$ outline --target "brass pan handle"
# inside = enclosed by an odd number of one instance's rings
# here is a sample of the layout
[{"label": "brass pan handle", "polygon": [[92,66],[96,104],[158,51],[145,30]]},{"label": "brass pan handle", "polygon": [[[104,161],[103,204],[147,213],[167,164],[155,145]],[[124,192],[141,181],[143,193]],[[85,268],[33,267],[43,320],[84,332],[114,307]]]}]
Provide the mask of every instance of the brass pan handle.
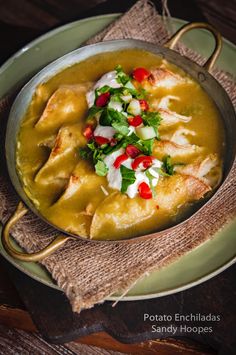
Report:
[{"label": "brass pan handle", "polygon": [[72,237],[62,235],[57,236],[51,243],[41,250],[37,252],[33,253],[27,253],[21,252],[15,249],[12,245],[10,239],[10,230],[13,225],[21,218],[27,213],[27,209],[21,201],[17,207],[13,215],[9,219],[6,223],[3,228],[2,235],[1,237],[3,246],[6,252],[14,258],[23,261],[38,261],[48,256],[62,246],[67,240]]},{"label": "brass pan handle", "polygon": [[209,58],[203,66],[206,70],[210,72],[212,69],[220,53],[222,46],[222,38],[220,33],[211,25],[207,23],[201,22],[195,22],[191,23],[188,23],[182,27],[166,42],[164,46],[170,49],[173,49],[177,43],[181,38],[184,34],[193,29],[200,28],[205,29],[211,32],[213,35],[215,39],[215,47],[213,52]]}]

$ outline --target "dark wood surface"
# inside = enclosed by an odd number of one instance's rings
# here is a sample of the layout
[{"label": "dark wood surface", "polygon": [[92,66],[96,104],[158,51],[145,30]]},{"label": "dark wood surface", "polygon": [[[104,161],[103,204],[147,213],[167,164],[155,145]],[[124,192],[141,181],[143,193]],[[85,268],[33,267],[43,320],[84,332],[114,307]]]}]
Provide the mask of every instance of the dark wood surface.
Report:
[{"label": "dark wood surface", "polygon": [[[80,316],[73,314],[66,298],[62,293],[48,288],[22,274],[1,258],[0,263],[0,322],[4,325],[0,329],[0,354],[14,353],[35,354],[39,353],[52,354],[65,354],[66,350],[70,354],[118,354],[117,351],[136,354],[214,354],[219,353],[225,355],[236,354],[235,316],[236,312],[235,296],[236,296],[235,266],[209,281],[190,290],[174,295],[153,300],[138,302],[121,302],[114,309],[109,301],[91,310],[82,312]],[[2,62],[23,45],[34,38],[50,29],[70,21],[89,16],[106,13],[123,12],[136,1],[130,0],[94,0],[90,1],[78,0],[10,0],[6,1],[0,0],[0,37],[1,43],[0,62]],[[236,4],[235,0],[215,1],[193,0],[169,0],[169,7],[173,16],[192,21],[208,21],[217,27],[226,38],[235,42],[235,24]],[[221,315],[221,321],[214,325],[214,333],[199,336],[193,333],[179,334],[180,338],[172,337],[170,333],[151,333],[151,323],[143,322],[143,313],[149,313],[153,314],[196,313],[212,313]],[[80,344],[73,342],[62,345],[50,345],[37,334],[37,329],[46,340],[55,343],[63,343],[77,339]],[[10,331],[7,327],[20,329]],[[154,1],[159,9],[159,1]],[[86,343],[89,347],[80,347]]]},{"label": "dark wood surface", "polygon": [[[4,324],[35,332],[35,326],[46,341],[56,344],[62,344],[77,339],[81,342],[136,354],[150,354],[150,347],[153,352],[160,349],[160,354],[165,354],[167,347],[172,355],[180,354],[180,348],[185,349],[185,354],[191,353],[196,354],[235,354],[236,344],[235,316],[236,310],[235,298],[236,294],[236,284],[235,279],[236,265],[227,270],[220,275],[194,288],[166,297],[138,302],[121,302],[112,308],[112,302],[106,302],[102,305],[97,305],[93,309],[82,311],[80,315],[73,313],[67,300],[63,293],[47,287],[21,273],[2,259],[0,265],[8,271],[0,280],[5,289],[0,295],[0,316]],[[220,316],[221,320],[217,322],[192,321],[178,322],[173,318],[175,314],[187,315],[192,314],[208,315],[209,313]],[[171,316],[174,321],[148,322],[143,320],[144,313]],[[175,326],[179,329],[175,335],[172,331],[152,333],[152,324],[160,326]],[[212,333],[196,334],[193,327],[212,327]],[[180,331],[180,326],[185,324],[193,330],[188,332]],[[14,287],[5,281],[8,274],[13,281]],[[135,345],[121,345],[126,344],[135,343]],[[14,292],[16,287],[18,295]],[[98,336],[97,332],[103,332]],[[25,302],[23,306],[21,299]],[[157,340],[161,337],[162,341]],[[29,311],[30,315],[25,311]]]}]

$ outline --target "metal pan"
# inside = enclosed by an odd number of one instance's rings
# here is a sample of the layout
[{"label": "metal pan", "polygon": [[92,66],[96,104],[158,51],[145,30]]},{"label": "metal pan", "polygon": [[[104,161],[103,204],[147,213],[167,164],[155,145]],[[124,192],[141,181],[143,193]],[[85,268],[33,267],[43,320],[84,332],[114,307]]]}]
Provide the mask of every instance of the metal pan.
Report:
[{"label": "metal pan", "polygon": [[[47,66],[29,81],[19,93],[12,107],[8,122],[6,136],[6,157],[9,175],[14,186],[18,194],[23,202],[20,202],[15,212],[4,225],[2,235],[2,243],[7,253],[18,260],[27,261],[38,261],[44,258],[62,246],[69,238],[86,239],[66,232],[53,225],[58,231],[64,233],[55,238],[48,246],[38,252],[29,254],[17,251],[11,243],[10,236],[10,229],[15,223],[27,213],[28,209],[32,210],[36,215],[51,225],[40,213],[35,207],[26,194],[16,171],[16,146],[19,129],[26,110],[30,103],[36,88],[41,82],[45,82],[58,73],[70,66],[97,54],[114,51],[127,49],[138,48],[158,55],[180,67],[197,81],[214,101],[218,108],[224,123],[226,135],[226,154],[224,158],[224,170],[223,179],[220,188],[224,183],[232,167],[236,152],[236,143],[234,137],[234,133],[236,130],[236,120],[234,108],[226,92],[210,73],[220,53],[222,43],[220,33],[210,25],[205,23],[190,23],[185,25],[175,33],[169,41],[163,46],[156,45],[143,41],[130,39],[109,41],[99,43],[80,48],[64,56]],[[202,67],[172,50],[184,33],[196,28],[201,28],[209,30],[215,38],[215,47],[211,56]],[[188,218],[176,225],[162,231],[129,239],[105,241],[85,240],[96,243],[101,242],[120,242],[125,243],[143,239],[156,237],[174,229],[193,217],[191,216],[201,210],[202,206]],[[204,205],[208,204],[208,200]]]}]

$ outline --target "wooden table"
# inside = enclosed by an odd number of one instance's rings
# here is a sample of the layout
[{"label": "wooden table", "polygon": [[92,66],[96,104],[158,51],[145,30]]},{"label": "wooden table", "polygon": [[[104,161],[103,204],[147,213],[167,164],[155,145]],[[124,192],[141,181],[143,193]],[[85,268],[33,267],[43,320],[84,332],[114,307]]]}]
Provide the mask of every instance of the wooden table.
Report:
[{"label": "wooden table", "polygon": [[[91,335],[79,338],[77,342],[73,342],[63,345],[50,345],[38,335],[34,324],[8,275],[10,268],[2,258],[0,259],[0,354],[17,353],[31,354],[99,354],[119,354],[118,352],[138,354],[191,354],[217,354],[210,347],[185,340],[169,339],[153,340],[135,344],[123,344],[115,340],[105,332],[95,333]],[[10,55],[30,40],[52,28],[67,22],[92,15],[124,11],[136,1],[130,0],[110,1],[102,0],[92,0],[88,1],[80,0],[10,0],[6,1],[0,0],[0,37],[1,43],[0,62],[2,62]],[[235,30],[236,0],[217,1],[191,0],[169,0],[169,6],[173,16],[192,21],[207,20],[217,27],[225,37],[235,43]],[[232,284],[232,289],[226,289],[224,296],[226,300],[230,292],[236,292],[236,285]],[[219,280],[225,280],[223,276],[219,276]],[[207,301],[214,302],[214,298]],[[156,1],[158,8],[160,2]]]},{"label": "wooden table", "polygon": [[[49,307],[45,306],[45,292],[45,287],[33,280],[27,282],[27,277],[10,265],[0,257],[0,270],[5,272],[0,272],[0,314],[1,324],[6,327],[0,326],[0,354],[6,354],[1,352],[1,347],[17,352],[19,346],[30,353],[37,354],[38,349],[45,354],[51,354],[52,348],[60,354],[65,354],[66,351],[71,350],[73,354],[100,354],[119,354],[120,352],[141,355],[157,354],[164,355],[168,354],[175,355],[179,354],[192,355],[212,355],[217,353],[210,344],[215,342],[221,336],[221,343],[228,342],[227,338],[233,340],[236,333],[232,329],[232,336],[228,334],[228,328],[233,326],[233,321],[236,310],[235,304],[223,315],[224,311],[221,298],[223,297],[226,304],[232,304],[236,293],[236,286],[235,277],[236,265],[210,281],[191,290],[183,292],[177,295],[169,296],[156,301],[134,302],[130,309],[129,303],[122,303],[115,313],[111,307],[108,303],[104,313],[104,307],[99,306],[95,307],[98,312],[91,314],[95,319],[81,315],[79,322],[73,321],[76,325],[73,331],[77,331],[77,327],[83,330],[84,324],[87,329],[93,324],[95,328],[100,323],[101,313],[108,317],[107,332],[93,333],[86,336],[82,336],[75,341],[60,345],[50,345],[39,336],[32,319],[22,302],[9,276],[13,279],[17,287],[24,288],[24,294],[29,286],[28,293],[33,295],[34,306],[31,310],[33,317],[37,319],[37,323],[47,331],[53,328],[53,332],[57,332],[60,325],[55,328],[52,324],[52,316],[55,317],[54,321],[62,324],[64,328],[66,324],[71,325],[70,314],[61,309],[60,317],[48,314],[50,308],[62,306],[59,295],[54,294],[55,290],[50,290],[51,297],[46,298]],[[197,313],[200,308],[203,314],[210,312],[218,313],[225,317],[221,334],[217,333],[214,339],[207,339],[204,344],[196,340],[172,338],[165,338],[145,341],[141,341],[153,336],[148,328],[146,330],[140,315],[146,312],[155,314],[160,307],[166,315],[178,309],[182,314]],[[136,327],[135,339],[140,339],[139,343],[131,344],[124,344],[111,337],[108,332],[112,332],[119,337],[122,333],[122,326],[126,326],[127,332],[126,336],[133,335],[129,325]],[[26,304],[32,303],[32,296],[24,296]],[[116,326],[121,329],[121,333],[117,331]],[[9,337],[8,328],[12,329]],[[226,355],[230,355],[228,349]],[[59,340],[54,337],[54,341]],[[204,303],[203,308],[200,306]]]},{"label": "wooden table", "polygon": [[[156,299],[139,302],[121,302],[112,309],[111,302],[96,306],[91,310],[84,311],[79,315],[72,313],[67,299],[63,294],[39,283],[25,275],[1,258],[0,259],[0,289],[0,315],[1,323],[11,328],[17,328],[22,330],[11,330],[11,336],[7,343],[9,349],[19,346],[31,347],[29,353],[36,353],[37,348],[43,348],[45,354],[48,354],[50,349],[59,348],[45,342],[38,334],[30,334],[21,331],[36,332],[36,328],[33,322],[33,318],[43,335],[55,343],[67,343],[59,346],[60,350],[59,354],[65,354],[65,349],[73,348],[74,354],[81,354],[81,346],[74,342],[68,343],[71,339],[76,339],[80,343],[123,352],[144,355],[157,353],[161,355],[168,354],[175,355],[183,353],[191,355],[210,354],[217,354],[217,348],[223,348],[223,355],[235,355],[229,349],[236,349],[236,336],[235,323],[236,305],[235,301],[236,289],[236,282],[235,278],[236,264],[211,280],[191,289],[172,295]],[[213,328],[213,333],[199,335],[191,333],[184,338],[171,338],[161,332],[153,334],[151,330],[151,325],[143,321],[143,313],[173,315],[177,313],[184,315],[195,314],[209,314],[220,315],[222,322],[210,324]],[[0,351],[6,340],[7,333],[5,328],[0,328]],[[187,322],[188,326],[209,325],[208,323]],[[23,297],[25,304],[31,312],[31,317],[20,299],[19,294]],[[108,335],[111,334],[126,343],[125,345]],[[170,322],[163,322],[158,324],[170,326]],[[86,349],[88,354],[92,354],[93,348]],[[98,329],[107,330],[97,334]],[[14,281],[14,285],[10,282],[10,278]],[[98,353],[103,354],[101,348]],[[155,339],[157,335],[160,339]]]}]

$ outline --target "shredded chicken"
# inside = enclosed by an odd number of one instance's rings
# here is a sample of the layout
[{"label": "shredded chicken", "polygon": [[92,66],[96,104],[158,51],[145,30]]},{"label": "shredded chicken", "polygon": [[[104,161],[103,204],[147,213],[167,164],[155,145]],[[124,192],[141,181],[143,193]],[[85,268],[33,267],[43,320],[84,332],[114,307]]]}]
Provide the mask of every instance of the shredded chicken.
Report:
[{"label": "shredded chicken", "polygon": [[162,97],[159,101],[157,105],[157,107],[161,109],[168,110],[170,103],[171,100],[179,101],[180,99],[179,97],[171,95],[167,95],[167,96]]},{"label": "shredded chicken", "polygon": [[201,180],[212,187],[215,187],[219,183],[221,179],[221,175],[220,171],[221,171],[219,164],[219,160],[216,154],[211,154],[208,156],[202,161],[199,159],[193,163],[192,164],[188,164],[184,166],[177,166],[175,167],[175,171],[182,174],[189,175],[193,176]]},{"label": "shredded chicken", "polygon": [[200,147],[196,145],[189,145],[191,144],[185,145],[180,145],[168,140],[161,140],[159,141],[155,141],[154,145],[153,154],[155,156],[159,159],[162,159],[164,155],[169,155],[172,157],[186,157],[193,154],[202,152],[204,148]]},{"label": "shredded chicken", "polygon": [[175,112],[168,110],[166,110],[161,108],[157,110],[160,114],[162,118],[162,120],[161,124],[167,126],[168,126],[181,122],[188,122],[190,121],[192,117],[191,116],[187,116],[181,115]]},{"label": "shredded chicken", "polygon": [[179,145],[189,145],[190,143],[188,138],[186,137],[189,136],[194,136],[197,134],[193,131],[183,127],[179,127],[174,133],[170,134],[161,135],[161,139],[166,140],[170,140],[170,141]]},{"label": "shredded chicken", "polygon": [[156,99],[151,102],[151,109],[159,112],[162,118],[162,125],[167,125],[167,126],[175,124],[179,122],[188,122],[190,121],[192,117],[191,116],[187,116],[181,115],[176,112],[169,109],[170,100],[179,100],[180,98],[176,96],[168,95],[166,96],[165,96],[160,99]]},{"label": "shredded chicken", "polygon": [[177,85],[180,84],[184,83],[185,81],[183,78],[176,74],[172,72],[167,69],[163,68],[159,68],[151,70],[151,74],[149,78],[148,79],[151,85],[158,87],[172,88]]}]

